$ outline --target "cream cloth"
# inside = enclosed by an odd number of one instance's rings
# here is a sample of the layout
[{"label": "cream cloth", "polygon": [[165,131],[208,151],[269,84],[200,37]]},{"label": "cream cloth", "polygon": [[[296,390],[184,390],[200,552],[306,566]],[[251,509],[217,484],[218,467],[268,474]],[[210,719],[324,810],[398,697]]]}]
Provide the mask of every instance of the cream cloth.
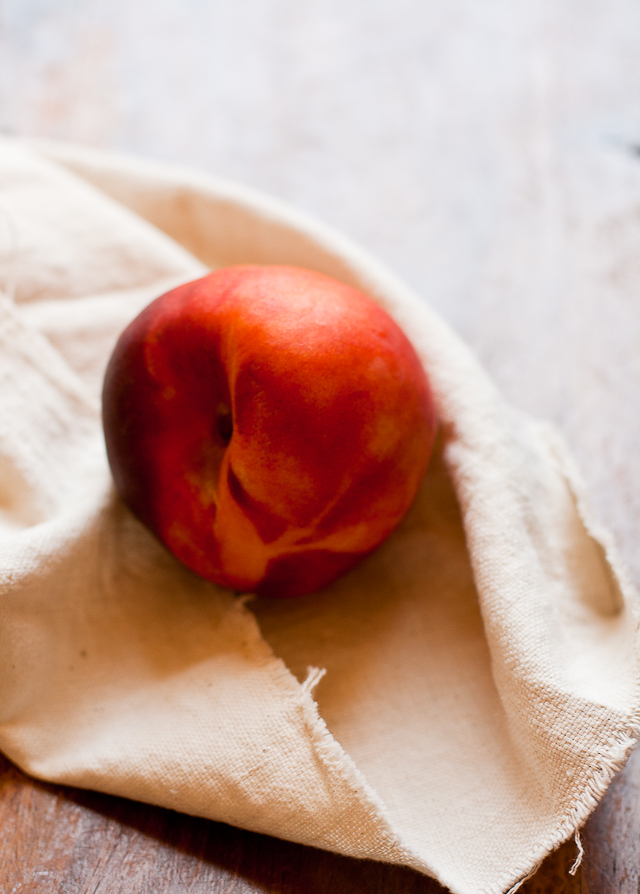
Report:
[{"label": "cream cloth", "polygon": [[[0,749],[34,776],[134,798],[340,852],[413,866],[460,894],[502,894],[584,821],[635,742],[639,714],[637,613],[612,561],[608,540],[591,524],[576,476],[554,431],[507,406],[465,346],[426,305],[371,258],[307,217],[250,191],[186,172],[66,145],[0,143],[0,229],[2,257],[0,432]],[[173,285],[216,267],[240,262],[297,264],[322,271],[367,290],[400,322],[422,356],[437,395],[441,424],[438,449],[417,501],[398,531],[358,569],[322,593],[285,603],[238,599],[196,578],[177,563],[131,515],[113,493],[102,441],[98,400],[103,370],[117,334],[146,303]]]}]

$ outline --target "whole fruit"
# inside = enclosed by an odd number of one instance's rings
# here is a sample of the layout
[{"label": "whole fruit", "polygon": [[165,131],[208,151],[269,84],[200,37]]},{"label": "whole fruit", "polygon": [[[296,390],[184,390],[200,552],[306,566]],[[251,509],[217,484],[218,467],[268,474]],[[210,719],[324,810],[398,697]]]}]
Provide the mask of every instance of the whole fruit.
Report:
[{"label": "whole fruit", "polygon": [[131,509],[186,566],[213,582],[237,590],[278,597],[298,596],[323,587],[361,560],[394,529],[413,500],[428,463],[436,427],[433,400],[423,368],[406,336],[388,314],[363,293],[321,274],[297,268],[277,266],[239,266],[219,270],[199,280],[178,287],[151,303],[120,336],[106,372],[103,395],[103,420],[109,460],[118,492]]}]

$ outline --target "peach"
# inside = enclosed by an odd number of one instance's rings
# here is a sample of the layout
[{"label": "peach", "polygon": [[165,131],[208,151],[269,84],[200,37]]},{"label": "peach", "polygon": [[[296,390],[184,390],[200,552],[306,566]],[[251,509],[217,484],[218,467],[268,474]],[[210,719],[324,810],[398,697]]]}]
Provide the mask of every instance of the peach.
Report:
[{"label": "peach", "polygon": [[122,333],[111,358],[103,384],[103,419],[108,455],[117,490],[133,512],[190,569],[217,584],[240,591],[278,597],[298,596],[328,585],[378,546],[397,525],[415,497],[431,453],[437,417],[425,372],[410,342],[390,316],[365,294],[319,273],[293,267],[248,265],[217,270],[202,279],[181,286],[153,301]]}]

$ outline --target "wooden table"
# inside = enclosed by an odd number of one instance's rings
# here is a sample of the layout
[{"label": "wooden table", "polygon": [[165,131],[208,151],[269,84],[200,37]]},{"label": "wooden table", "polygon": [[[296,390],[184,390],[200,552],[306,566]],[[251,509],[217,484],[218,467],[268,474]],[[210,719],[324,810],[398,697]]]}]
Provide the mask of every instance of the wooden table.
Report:
[{"label": "wooden table", "polygon": [[[167,894],[330,894],[446,894],[441,885],[412,871],[365,861],[358,861],[227,826],[101,794],[39,783],[25,776],[5,759],[0,757],[0,889],[8,894],[141,894],[152,891]],[[581,834],[586,856],[574,877],[567,873],[576,858],[576,845],[569,841],[545,861],[535,876],[519,890],[524,894],[636,894],[640,875],[640,801],[637,796],[640,776],[640,753],[635,752],[625,771],[619,776]]]},{"label": "wooden table", "polygon": [[[8,0],[0,9],[0,127],[9,132],[77,140],[190,164],[262,188],[316,214],[354,237],[403,275],[468,340],[512,403],[559,425],[586,475],[598,513],[615,535],[633,578],[640,581],[640,485],[638,396],[640,389],[640,5],[630,0],[593,4],[562,0],[515,4],[510,0],[479,4],[473,0],[356,0],[318,4],[276,0],[162,0],[115,0],[61,4]],[[435,894],[441,887],[408,871],[348,859],[118,799],[34,782],[4,760],[0,765],[0,890],[10,892],[227,892]],[[521,891],[636,894],[640,875],[640,755],[635,754],[583,831],[585,857],[576,876],[567,875],[577,850],[571,841],[550,857]]]}]

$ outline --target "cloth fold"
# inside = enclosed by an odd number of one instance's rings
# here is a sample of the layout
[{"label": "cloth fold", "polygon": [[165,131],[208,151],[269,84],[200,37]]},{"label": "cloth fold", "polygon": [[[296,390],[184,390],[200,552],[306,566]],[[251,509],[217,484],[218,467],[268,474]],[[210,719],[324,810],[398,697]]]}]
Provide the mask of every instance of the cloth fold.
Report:
[{"label": "cloth fold", "polygon": [[[0,314],[0,749],[34,776],[135,798],[350,855],[404,864],[435,877],[457,894],[502,894],[583,823],[636,741],[640,716],[638,611],[606,533],[591,519],[580,479],[557,432],[508,406],[470,352],[423,300],[358,248],[309,217],[250,190],[180,169],[62,144],[3,140],[0,144],[0,233],[3,257]],[[323,592],[287,602],[237,598],[187,572],[133,517],[113,493],[101,434],[99,400],[101,377],[117,335],[145,304],[174,285],[233,262],[294,264],[322,271],[369,292],[404,327],[425,365],[437,398],[441,428],[435,455],[414,505],[393,536],[358,568]]]}]

